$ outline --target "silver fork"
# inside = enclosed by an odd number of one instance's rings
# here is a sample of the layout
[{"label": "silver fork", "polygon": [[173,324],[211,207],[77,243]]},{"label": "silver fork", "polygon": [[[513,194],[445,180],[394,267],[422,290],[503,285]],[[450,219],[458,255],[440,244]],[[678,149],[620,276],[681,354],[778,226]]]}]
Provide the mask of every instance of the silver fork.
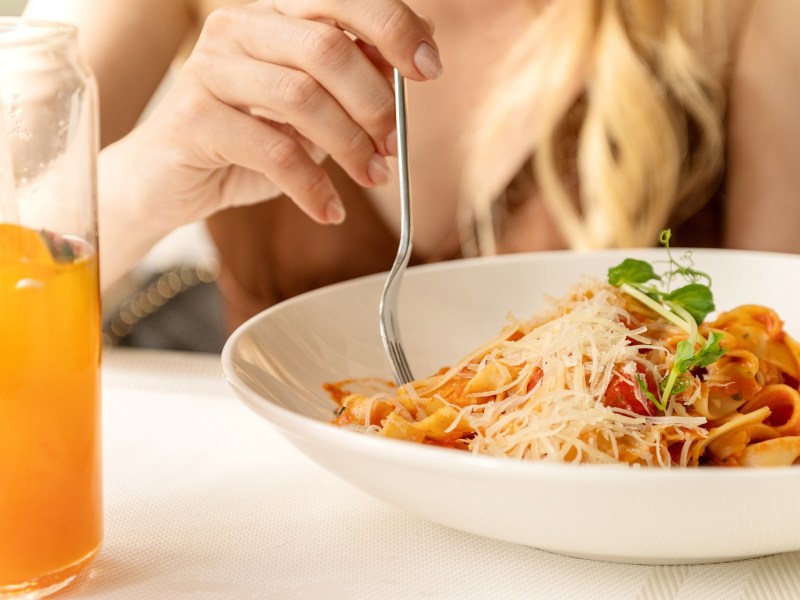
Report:
[{"label": "silver fork", "polygon": [[406,122],[406,99],[404,78],[396,68],[394,74],[396,113],[396,123],[398,147],[398,160],[401,207],[401,228],[398,252],[384,286],[379,308],[381,338],[396,382],[400,385],[406,384],[414,379],[402,345],[399,325],[397,301],[402,278],[410,258],[412,245],[411,201],[410,194]]}]

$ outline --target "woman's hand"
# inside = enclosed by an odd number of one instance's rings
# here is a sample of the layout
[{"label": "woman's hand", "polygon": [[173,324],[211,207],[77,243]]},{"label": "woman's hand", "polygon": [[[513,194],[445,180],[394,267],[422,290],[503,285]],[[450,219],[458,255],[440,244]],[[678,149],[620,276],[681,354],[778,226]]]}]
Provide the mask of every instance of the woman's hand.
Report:
[{"label": "woman's hand", "polygon": [[150,117],[128,136],[108,149],[137,171],[130,185],[151,219],[163,219],[171,227],[202,218],[226,207],[248,204],[285,194],[319,223],[339,223],[345,212],[332,182],[319,164],[328,154],[358,183],[367,187],[387,183],[390,173],[384,157],[395,153],[393,91],[389,79],[394,65],[409,79],[421,81],[439,76],[441,68],[431,26],[399,0],[263,0],[216,10],[207,20],[196,46],[181,71],[174,86]]}]

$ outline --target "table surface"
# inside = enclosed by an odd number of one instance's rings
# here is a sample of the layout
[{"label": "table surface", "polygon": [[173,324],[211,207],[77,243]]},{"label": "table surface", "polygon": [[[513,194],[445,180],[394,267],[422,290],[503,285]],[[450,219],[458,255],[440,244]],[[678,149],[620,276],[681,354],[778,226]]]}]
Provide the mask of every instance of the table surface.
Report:
[{"label": "table surface", "polygon": [[800,598],[800,552],[713,565],[673,566],[622,565],[565,557],[522,546],[477,537],[422,520],[364,494],[315,465],[233,395],[223,378],[218,355],[114,348],[106,351],[103,368],[106,536],[99,558],[73,585],[53,598],[152,599],[272,599],[323,598],[327,599],[554,598],[675,599],[723,598],[727,599]]}]

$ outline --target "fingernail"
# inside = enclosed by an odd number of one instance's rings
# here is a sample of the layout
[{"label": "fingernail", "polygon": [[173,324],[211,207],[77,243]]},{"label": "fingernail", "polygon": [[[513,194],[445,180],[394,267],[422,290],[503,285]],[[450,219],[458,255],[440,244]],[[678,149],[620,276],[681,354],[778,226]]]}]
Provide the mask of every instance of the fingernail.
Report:
[{"label": "fingernail", "polygon": [[418,46],[414,54],[413,60],[415,65],[422,75],[429,79],[435,79],[442,75],[443,68],[438,55],[431,45],[426,42],[421,42]]},{"label": "fingernail", "polygon": [[370,179],[375,185],[382,185],[388,183],[391,173],[387,163],[384,157],[376,153],[374,154],[369,163],[367,171]]},{"label": "fingernail", "polygon": [[385,146],[387,154],[393,156],[397,156],[398,152],[397,139],[397,133],[396,129],[387,135],[385,142]]},{"label": "fingernail", "polygon": [[334,198],[327,203],[325,214],[329,223],[335,224],[339,224],[343,222],[345,217],[345,210],[340,198]]}]

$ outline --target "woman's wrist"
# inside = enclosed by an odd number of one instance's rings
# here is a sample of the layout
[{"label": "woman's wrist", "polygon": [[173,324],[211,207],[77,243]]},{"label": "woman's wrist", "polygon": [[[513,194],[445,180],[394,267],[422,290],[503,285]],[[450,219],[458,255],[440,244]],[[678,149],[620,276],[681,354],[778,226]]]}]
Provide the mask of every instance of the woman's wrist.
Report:
[{"label": "woman's wrist", "polygon": [[158,196],[165,191],[146,171],[146,162],[137,157],[137,146],[130,136],[104,149],[98,157],[98,212],[101,289],[106,290],[138,263],[155,244],[172,230],[184,223],[175,215],[167,216],[156,210],[158,203],[169,200]]}]

